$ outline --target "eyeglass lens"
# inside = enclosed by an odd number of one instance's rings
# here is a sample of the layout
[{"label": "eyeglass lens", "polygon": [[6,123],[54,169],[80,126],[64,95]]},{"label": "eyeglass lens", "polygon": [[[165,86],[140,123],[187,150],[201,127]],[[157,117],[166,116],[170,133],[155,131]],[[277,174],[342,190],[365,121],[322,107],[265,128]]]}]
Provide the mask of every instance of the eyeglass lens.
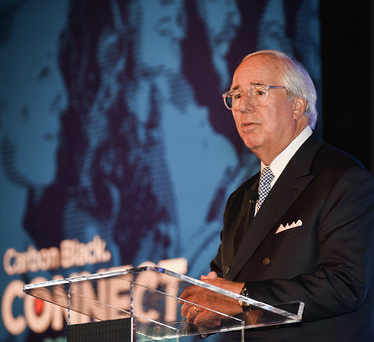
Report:
[{"label": "eyeglass lens", "polygon": [[[254,105],[260,105],[264,104],[268,96],[268,90],[266,86],[259,85],[255,85],[250,88],[247,94],[251,99],[252,100]],[[236,91],[230,91],[224,94],[224,102],[225,106],[229,109],[232,109],[233,105],[234,105],[239,102],[237,101],[243,96],[243,92],[238,90],[234,90]]]}]

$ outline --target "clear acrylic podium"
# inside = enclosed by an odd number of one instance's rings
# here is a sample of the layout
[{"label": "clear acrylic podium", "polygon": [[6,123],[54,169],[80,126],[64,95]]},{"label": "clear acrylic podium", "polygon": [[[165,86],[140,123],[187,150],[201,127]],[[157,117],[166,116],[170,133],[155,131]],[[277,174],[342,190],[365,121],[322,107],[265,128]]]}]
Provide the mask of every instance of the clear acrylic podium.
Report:
[{"label": "clear acrylic podium", "polygon": [[[116,341],[148,341],[176,339],[194,335],[205,335],[240,330],[244,342],[244,330],[248,329],[301,322],[304,306],[302,302],[285,303],[275,307],[222,289],[199,280],[161,268],[145,266],[118,271],[54,280],[42,283],[24,285],[24,293],[60,306],[66,309],[66,317],[68,328],[68,341],[86,341],[73,338],[74,327],[85,328],[90,327],[92,336],[88,340],[93,342],[99,333],[112,332],[125,327],[126,332],[119,332],[117,337],[112,337],[107,340]],[[188,287],[193,285],[205,290],[211,299],[208,305],[203,306],[180,299],[180,295]],[[206,321],[202,321],[197,325],[189,324],[181,314],[181,308],[184,303],[191,304],[200,312],[205,311]],[[250,304],[250,310],[242,311],[238,303],[239,299]],[[98,331],[96,326],[100,327]],[[106,340],[102,338],[97,340]]]}]

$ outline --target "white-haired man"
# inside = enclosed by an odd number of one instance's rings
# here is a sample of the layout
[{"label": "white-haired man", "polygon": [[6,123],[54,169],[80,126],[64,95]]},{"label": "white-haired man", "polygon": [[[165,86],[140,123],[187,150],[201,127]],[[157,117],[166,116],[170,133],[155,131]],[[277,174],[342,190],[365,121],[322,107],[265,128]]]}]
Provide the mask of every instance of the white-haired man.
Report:
[{"label": "white-haired man", "polygon": [[[241,293],[259,301],[274,305],[300,300],[306,304],[301,324],[257,330],[248,329],[245,336],[247,341],[350,341],[374,341],[374,291],[372,283],[374,268],[374,182],[372,177],[357,160],[326,144],[313,131],[317,119],[315,88],[308,74],[303,67],[281,52],[275,51],[260,51],[246,56],[234,73],[231,89],[223,95],[225,104],[232,112],[238,132],[246,146],[261,160],[261,172],[242,184],[230,197],[227,203],[219,250],[211,265],[212,272],[201,278],[205,281],[236,293]],[[209,319],[210,311],[185,303],[181,310],[189,322],[197,324]],[[195,287],[190,287],[182,295],[183,299],[209,307],[209,297]],[[238,303],[231,306],[230,315],[246,309]],[[226,340],[237,340],[240,336],[229,333]],[[267,194],[262,193],[264,188],[268,190]]]}]

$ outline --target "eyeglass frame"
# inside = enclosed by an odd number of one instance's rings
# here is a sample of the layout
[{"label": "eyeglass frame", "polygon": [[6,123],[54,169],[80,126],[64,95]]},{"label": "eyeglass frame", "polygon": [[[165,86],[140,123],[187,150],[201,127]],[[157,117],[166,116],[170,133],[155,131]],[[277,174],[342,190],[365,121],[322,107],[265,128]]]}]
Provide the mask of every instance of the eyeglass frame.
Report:
[{"label": "eyeglass frame", "polygon": [[[276,86],[268,85],[260,83],[251,83],[251,88],[249,89],[253,89],[256,86],[261,86],[265,88],[266,90],[266,97],[263,104],[265,104],[268,98],[269,92],[269,90],[274,89],[283,89],[281,88],[288,89],[284,86]],[[231,108],[228,106],[226,101],[227,95],[235,90],[235,88],[233,89],[231,89],[222,94],[222,96],[225,107],[231,111],[232,110],[232,106]],[[248,90],[247,94],[250,93]],[[243,93],[242,91],[241,94]]]}]

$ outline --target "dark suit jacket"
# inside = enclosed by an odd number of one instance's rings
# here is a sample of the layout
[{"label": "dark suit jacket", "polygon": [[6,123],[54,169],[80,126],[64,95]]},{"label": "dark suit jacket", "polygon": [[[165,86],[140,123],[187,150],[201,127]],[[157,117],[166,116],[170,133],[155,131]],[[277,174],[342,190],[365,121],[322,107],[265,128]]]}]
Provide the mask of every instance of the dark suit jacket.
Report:
[{"label": "dark suit jacket", "polygon": [[[373,283],[374,257],[374,182],[372,177],[356,160],[344,153],[324,144],[314,133],[300,148],[290,161],[268,195],[260,210],[254,218],[250,216],[250,200],[257,188],[258,174],[240,186],[229,198],[226,208],[220,248],[216,257],[211,264],[211,269],[226,279],[246,283],[252,298],[273,305],[301,300],[305,305],[302,323],[297,325],[259,330],[246,330],[246,341],[294,341],[343,342],[374,341],[374,287]],[[237,250],[233,247],[233,237],[237,229],[244,226],[248,227]],[[278,226],[302,220],[302,226],[276,234]]]}]

